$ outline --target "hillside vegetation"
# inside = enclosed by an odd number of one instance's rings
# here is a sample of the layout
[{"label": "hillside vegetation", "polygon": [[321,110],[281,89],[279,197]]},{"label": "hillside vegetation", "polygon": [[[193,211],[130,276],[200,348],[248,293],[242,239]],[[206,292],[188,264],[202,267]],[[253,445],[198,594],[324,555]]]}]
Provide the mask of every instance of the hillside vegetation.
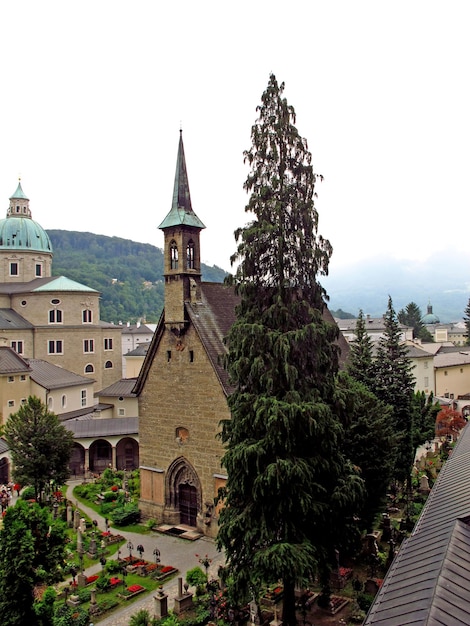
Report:
[{"label": "hillside vegetation", "polygon": [[[149,244],[139,243],[120,238],[73,231],[57,230],[48,230],[54,253],[52,268],[52,275],[57,276],[62,275],[97,290],[102,293],[101,310],[101,320],[117,323],[129,321],[134,324],[139,318],[148,322],[157,322],[163,307],[164,298],[163,271],[163,253],[161,249]],[[202,280],[213,282],[223,282],[226,272],[219,267],[202,264]]]}]

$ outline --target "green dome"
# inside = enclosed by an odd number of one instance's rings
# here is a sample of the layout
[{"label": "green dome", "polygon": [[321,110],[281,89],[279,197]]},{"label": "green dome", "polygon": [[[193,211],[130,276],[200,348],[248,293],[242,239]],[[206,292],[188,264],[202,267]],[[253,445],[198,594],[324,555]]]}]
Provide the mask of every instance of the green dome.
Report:
[{"label": "green dome", "polygon": [[29,200],[22,190],[21,183],[19,181],[16,191],[10,198],[10,203],[6,218],[0,221],[0,250],[27,250],[52,254],[52,246],[48,235],[44,229],[36,222],[32,220],[31,213],[29,206]]},{"label": "green dome", "polygon": [[49,237],[45,230],[36,222],[30,218],[26,217],[15,217],[11,216],[0,221],[0,250],[10,249],[15,250],[28,250],[41,252],[52,253],[52,245]]}]

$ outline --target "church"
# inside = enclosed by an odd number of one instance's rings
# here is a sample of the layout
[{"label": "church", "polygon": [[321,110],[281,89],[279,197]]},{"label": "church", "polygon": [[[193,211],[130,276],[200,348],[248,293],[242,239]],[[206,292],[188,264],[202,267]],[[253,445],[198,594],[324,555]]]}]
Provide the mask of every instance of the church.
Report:
[{"label": "church", "polygon": [[[6,218],[0,220],[0,346],[8,346],[23,358],[42,360],[70,371],[95,383],[98,389],[109,386],[122,377],[121,343],[121,327],[100,320],[100,292],[63,276],[52,276],[53,249],[49,236],[39,223],[33,220],[28,198],[23,191],[20,181],[15,192],[10,198]],[[90,404],[87,385],[83,385],[81,404],[84,408]],[[64,408],[48,404],[48,408],[53,411]],[[15,412],[18,407],[10,406],[11,412]],[[8,415],[2,415],[0,420],[5,421]]]},{"label": "church", "polygon": [[[176,171],[171,209],[159,227],[164,232],[164,269],[165,301],[164,308],[133,391],[138,397],[139,411],[140,465],[141,494],[139,507],[144,517],[157,519],[161,529],[176,535],[191,537],[191,529],[200,534],[215,537],[218,529],[218,509],[213,504],[219,488],[225,485],[227,477],[221,462],[224,450],[219,437],[221,420],[230,418],[227,400],[231,387],[223,363],[226,348],[224,339],[235,320],[235,310],[238,300],[232,288],[220,283],[202,282],[201,277],[200,233],[205,227],[192,208],[182,137],[180,132]],[[343,362],[348,350],[344,337],[339,336]],[[332,316],[325,306],[325,315],[332,322]]]}]

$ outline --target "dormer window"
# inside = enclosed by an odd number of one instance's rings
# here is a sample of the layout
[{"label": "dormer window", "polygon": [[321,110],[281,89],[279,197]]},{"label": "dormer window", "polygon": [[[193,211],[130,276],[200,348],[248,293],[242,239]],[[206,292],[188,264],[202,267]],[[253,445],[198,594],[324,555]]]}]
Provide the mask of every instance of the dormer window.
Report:
[{"label": "dormer window", "polygon": [[173,269],[178,269],[178,250],[176,242],[173,239],[170,243],[170,268]]},{"label": "dormer window", "polygon": [[188,241],[187,250],[187,268],[190,269],[194,269],[195,265],[194,254],[194,244],[193,240]]}]

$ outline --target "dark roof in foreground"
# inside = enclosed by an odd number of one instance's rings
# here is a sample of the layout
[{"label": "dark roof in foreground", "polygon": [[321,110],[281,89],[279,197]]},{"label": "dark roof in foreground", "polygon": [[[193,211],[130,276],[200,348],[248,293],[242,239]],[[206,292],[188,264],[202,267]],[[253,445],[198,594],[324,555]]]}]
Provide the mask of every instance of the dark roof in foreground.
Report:
[{"label": "dark roof in foreground", "polygon": [[410,537],[403,543],[389,570],[364,622],[364,626],[428,626],[459,625],[466,626],[470,623],[470,428],[468,424],[464,429],[456,446],[440,473],[423,510]]}]

